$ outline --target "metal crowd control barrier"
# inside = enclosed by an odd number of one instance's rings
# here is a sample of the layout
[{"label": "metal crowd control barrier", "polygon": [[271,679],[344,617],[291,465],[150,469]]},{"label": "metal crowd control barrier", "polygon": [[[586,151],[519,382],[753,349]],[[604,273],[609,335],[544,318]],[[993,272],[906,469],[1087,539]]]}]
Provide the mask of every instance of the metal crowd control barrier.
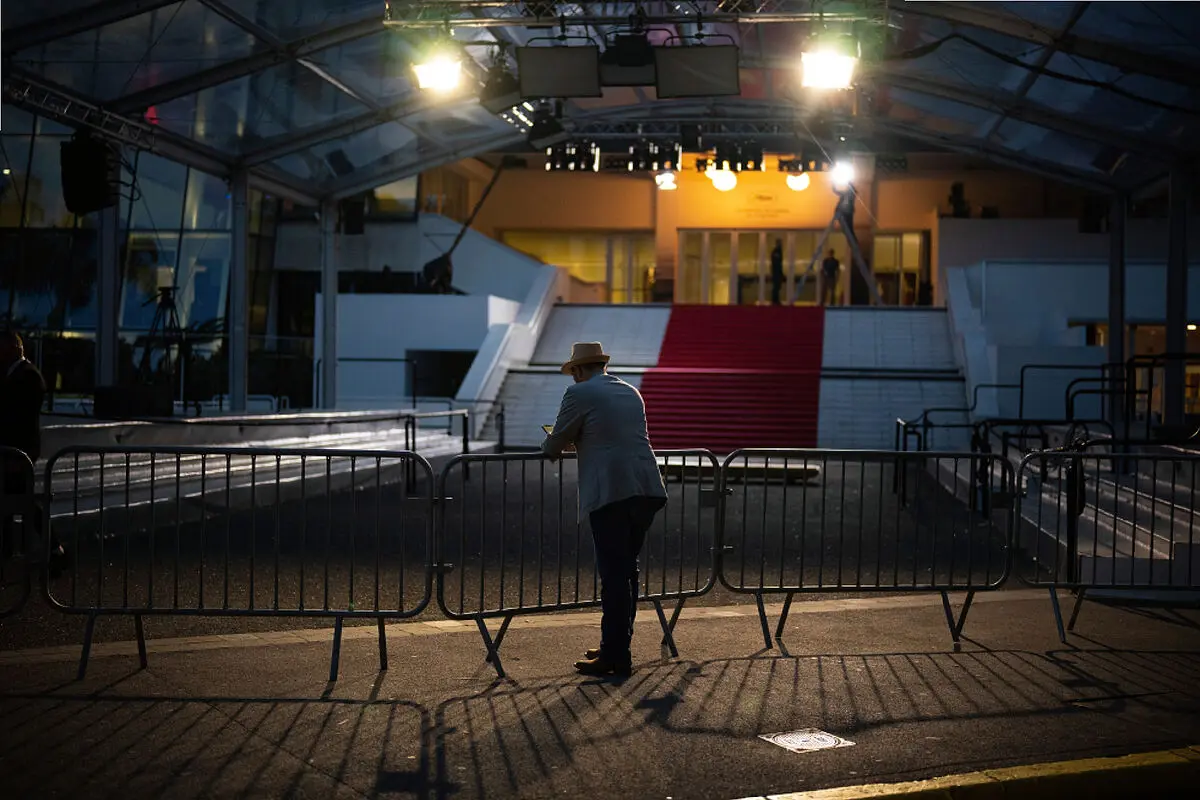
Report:
[{"label": "metal crowd control barrier", "polygon": [[[334,629],[329,680],[337,680],[343,620],[363,618],[377,620],[380,668],[388,668],[384,621],[416,616],[430,603],[434,474],[427,460],[411,452],[195,447],[70,447],[52,456],[45,470],[47,504],[54,533],[74,556],[63,579],[47,585],[47,600],[60,611],[87,616],[78,676],[85,675],[97,618],[108,614],[134,617],[140,661],[146,667],[144,616],[239,616],[333,618]],[[404,478],[410,466],[421,474],[414,489]]]},{"label": "metal crowd control barrier", "polygon": [[[505,675],[498,651],[514,616],[600,606],[600,585],[587,521],[578,513],[576,460],[570,455],[552,464],[539,453],[458,455],[445,466],[439,478],[439,496],[443,499],[435,543],[438,605],[449,619],[475,621],[487,649],[487,658],[501,678]],[[652,603],[663,631],[663,644],[676,656],[673,630],[686,599],[707,593],[715,583],[714,556],[718,536],[719,462],[708,450],[662,451],[656,454],[667,482],[668,500],[648,532],[641,556],[641,600]],[[494,636],[485,622],[492,617],[503,620]],[[670,601],[676,604],[668,617],[662,606]]]},{"label": "metal crowd control barrier", "polygon": [[34,467],[26,454],[14,448],[0,446],[0,619],[19,611],[31,594],[33,568],[30,560],[41,511],[36,503]]},{"label": "metal crowd control barrier", "polygon": [[[1067,631],[1073,630],[1086,594],[1182,591],[1200,591],[1200,533],[1195,510],[1200,457],[1179,452],[1129,453],[1086,452],[1087,443],[1077,448],[1028,454],[1021,462],[1018,473],[1021,498],[1016,514],[1015,546],[1030,556],[1017,574],[1026,585],[1048,589],[1060,640],[1065,643]],[[1077,594],[1068,622],[1064,625],[1057,590],[1072,590]]]},{"label": "metal crowd control barrier", "polygon": [[[940,592],[948,626],[956,649],[975,593],[998,588],[1009,576],[1012,468],[1005,460],[988,454],[920,452],[746,449],[729,454],[722,467],[724,509],[722,546],[717,573],[720,583],[733,592],[755,594],[765,645],[771,649],[773,642],[763,598],[768,593],[785,595],[783,610],[773,638],[780,643],[794,596],[799,593],[905,591]],[[967,592],[961,612],[956,617],[948,597],[950,590]],[[904,488],[896,494],[884,488],[891,484]]]}]

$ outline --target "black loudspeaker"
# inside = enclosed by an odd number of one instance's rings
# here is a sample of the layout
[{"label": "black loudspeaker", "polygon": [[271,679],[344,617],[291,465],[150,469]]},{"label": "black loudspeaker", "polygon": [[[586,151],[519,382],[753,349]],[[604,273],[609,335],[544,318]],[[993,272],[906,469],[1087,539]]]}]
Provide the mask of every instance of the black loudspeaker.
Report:
[{"label": "black loudspeaker", "polygon": [[119,150],[115,145],[96,139],[85,133],[80,133],[60,146],[61,181],[64,201],[67,208],[72,214],[83,215],[116,205],[119,197],[120,175],[120,165]]},{"label": "black loudspeaker", "polygon": [[174,406],[171,387],[165,386],[96,386],[94,392],[93,414],[96,419],[113,420],[133,420],[149,418],[164,418],[173,416]]},{"label": "black loudspeaker", "polygon": [[342,200],[340,206],[341,232],[345,235],[363,235],[365,222],[365,199],[361,198]]}]

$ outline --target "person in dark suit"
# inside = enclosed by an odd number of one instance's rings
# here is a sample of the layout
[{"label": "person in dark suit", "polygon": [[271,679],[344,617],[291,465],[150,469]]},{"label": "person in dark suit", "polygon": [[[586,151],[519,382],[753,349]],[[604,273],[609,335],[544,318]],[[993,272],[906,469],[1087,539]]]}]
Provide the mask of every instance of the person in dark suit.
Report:
[{"label": "person in dark suit", "polygon": [[[14,331],[1,331],[0,336],[0,446],[15,449],[25,454],[31,463],[36,464],[40,456],[41,442],[40,417],[46,391],[45,383],[38,368],[25,358],[21,337]],[[7,457],[3,461],[3,490],[5,495],[23,495],[34,490],[29,484],[28,466],[18,458]],[[52,541],[49,557],[51,576],[56,578],[66,564],[66,550],[56,541]],[[5,550],[11,548],[14,527],[10,518],[3,519]],[[35,504],[33,511],[34,530],[40,533],[41,515]]]},{"label": "person in dark suit", "polygon": [[777,239],[774,247],[770,254],[771,264],[771,289],[772,305],[781,305],[781,292],[786,278],[783,265],[784,255],[782,240]]}]

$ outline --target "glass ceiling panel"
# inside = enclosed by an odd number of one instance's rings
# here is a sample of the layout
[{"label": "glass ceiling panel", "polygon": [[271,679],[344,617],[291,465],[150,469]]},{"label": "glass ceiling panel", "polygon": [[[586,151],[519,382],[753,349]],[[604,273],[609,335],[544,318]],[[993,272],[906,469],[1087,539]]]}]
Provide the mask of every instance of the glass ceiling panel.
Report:
[{"label": "glass ceiling panel", "polygon": [[414,114],[406,120],[407,124],[419,130],[438,141],[456,141],[466,139],[473,139],[493,133],[507,133],[513,130],[510,125],[480,106],[477,101],[470,100],[459,104]]},{"label": "glass ceiling panel", "polygon": [[159,123],[165,128],[226,152],[240,153],[260,145],[265,139],[295,130],[339,121],[367,112],[367,108],[312,71],[298,64],[289,62],[161,105],[157,109]]},{"label": "glass ceiling panel", "polygon": [[190,75],[228,60],[253,54],[263,47],[253,36],[221,17],[197,0],[170,5],[89,31],[53,41],[43,46],[17,52],[14,58],[17,64],[55,83],[101,102]]},{"label": "glass ceiling panel", "polygon": [[921,25],[921,41],[904,47],[906,51],[938,42],[942,42],[933,52],[918,58],[895,58],[887,60],[886,67],[940,81],[1011,91],[1017,91],[1028,72],[1021,65],[1035,63],[1043,53],[1043,47],[1001,35],[964,26],[958,29],[941,22],[908,17],[905,25]]},{"label": "glass ceiling panel", "polygon": [[5,3],[3,7],[3,24],[6,29],[12,29],[30,24],[68,16],[81,9],[98,4],[98,0],[53,0],[53,2],[37,3]]},{"label": "glass ceiling panel", "polygon": [[[1190,89],[1145,76],[1125,74],[1116,67],[1073,56],[1057,54],[1047,63],[1047,70],[1110,86],[1112,90],[1043,75],[1033,84],[1028,93],[1029,99],[1098,126],[1146,134],[1158,131],[1164,136],[1187,114],[1182,109],[1200,108]],[[1180,109],[1176,111],[1154,105],[1145,100]]]},{"label": "glass ceiling panel", "polygon": [[377,0],[224,0],[225,4],[238,13],[287,41],[296,40],[327,29],[341,26],[375,15],[383,28],[384,3]]},{"label": "glass ceiling panel", "polygon": [[1026,20],[1051,31],[1056,31],[1065,26],[1074,10],[1075,4],[1067,2],[1004,2],[995,4],[992,8]]},{"label": "glass ceiling panel", "polygon": [[1151,55],[1159,55],[1186,62],[1200,62],[1200,16],[1191,3],[1092,3],[1071,32],[1078,36],[1135,50]]},{"label": "glass ceiling panel", "polygon": [[1009,119],[998,128],[995,135],[996,141],[1010,150],[1017,151],[1043,162],[1054,163],[1081,171],[1103,174],[1093,162],[1105,146],[1081,140],[1038,126]]},{"label": "glass ceiling panel", "polygon": [[381,32],[309,56],[305,59],[326,70],[334,77],[359,93],[383,102],[390,102],[410,93],[414,88],[407,78],[410,73],[408,67],[411,57],[407,43],[393,31],[381,30]]},{"label": "glass ceiling panel", "polygon": [[903,118],[907,121],[924,124],[921,115],[937,117],[957,123],[959,132],[982,137],[998,119],[998,115],[992,111],[899,88],[889,88],[888,93],[894,104],[890,115],[900,120],[895,108],[897,104],[907,109],[907,113],[916,113],[916,119]]},{"label": "glass ceiling panel", "polygon": [[320,183],[360,170],[388,155],[412,148],[415,155],[414,142],[418,139],[414,133],[398,123],[390,122],[344,138],[314,147],[302,154],[295,154],[273,161],[273,165],[302,180]]},{"label": "glass ceiling panel", "polygon": [[919,107],[912,106],[902,102],[893,101],[888,107],[887,119],[904,124],[909,127],[926,131],[935,134],[974,138],[980,136],[979,125],[968,122],[953,116],[939,116]]}]

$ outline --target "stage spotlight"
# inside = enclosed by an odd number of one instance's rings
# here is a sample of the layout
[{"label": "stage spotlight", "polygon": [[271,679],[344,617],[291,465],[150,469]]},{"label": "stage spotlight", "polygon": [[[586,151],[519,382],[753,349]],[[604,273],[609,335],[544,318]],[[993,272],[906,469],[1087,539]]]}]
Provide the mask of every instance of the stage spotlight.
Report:
[{"label": "stage spotlight", "polygon": [[810,185],[811,180],[808,172],[803,172],[796,174],[788,174],[786,177],[786,184],[789,189],[793,191],[805,191]]},{"label": "stage spotlight", "polygon": [[802,54],[802,86],[806,88],[825,89],[847,89],[852,86],[855,70],[859,56],[859,44],[853,36],[818,36],[808,44]]},{"label": "stage spotlight", "polygon": [[730,191],[736,187],[738,181],[736,173],[727,169],[722,169],[718,170],[710,170],[707,174],[712,182],[713,187],[719,191],[724,192]]},{"label": "stage spotlight", "polygon": [[655,175],[655,182],[659,190],[668,191],[673,191],[677,189],[676,177],[674,172],[667,171],[659,173]]},{"label": "stage spotlight", "polygon": [[462,76],[462,67],[461,56],[450,44],[441,44],[431,48],[427,56],[419,62],[412,64],[419,89],[443,93],[451,92],[459,86]]},{"label": "stage spotlight", "polygon": [[830,175],[834,188],[840,191],[848,187],[853,181],[855,177],[855,173],[853,165],[847,161],[836,162],[831,171]]}]

